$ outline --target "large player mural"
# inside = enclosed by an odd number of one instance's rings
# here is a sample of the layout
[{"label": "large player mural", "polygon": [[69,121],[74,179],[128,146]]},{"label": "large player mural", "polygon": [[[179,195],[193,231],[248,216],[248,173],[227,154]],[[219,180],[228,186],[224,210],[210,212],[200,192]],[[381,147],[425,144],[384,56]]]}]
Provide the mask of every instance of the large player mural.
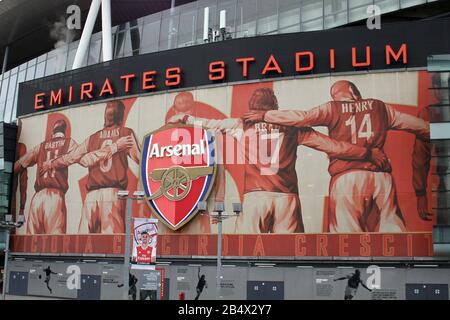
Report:
[{"label": "large player mural", "polygon": [[[241,215],[223,221],[226,234],[317,234],[390,233],[431,232],[433,217],[431,213],[429,126],[423,111],[430,102],[427,90],[430,76],[424,72],[400,72],[348,76],[274,81],[182,91],[106,102],[21,119],[22,127],[19,143],[25,147],[15,166],[15,174],[27,173],[28,179],[17,179],[15,206],[25,213],[27,228],[17,230],[24,235],[49,234],[83,235],[90,234],[120,234],[124,232],[125,202],[116,198],[119,190],[143,190],[138,169],[145,136],[163,127],[192,126],[204,129],[215,137],[215,179],[207,200],[210,213],[215,201],[224,201],[227,209],[234,202],[242,202],[243,208]],[[216,234],[217,226],[208,215],[198,213],[178,229],[160,223],[159,234]],[[134,201],[133,208],[135,217],[149,217],[155,214],[144,201]]]}]

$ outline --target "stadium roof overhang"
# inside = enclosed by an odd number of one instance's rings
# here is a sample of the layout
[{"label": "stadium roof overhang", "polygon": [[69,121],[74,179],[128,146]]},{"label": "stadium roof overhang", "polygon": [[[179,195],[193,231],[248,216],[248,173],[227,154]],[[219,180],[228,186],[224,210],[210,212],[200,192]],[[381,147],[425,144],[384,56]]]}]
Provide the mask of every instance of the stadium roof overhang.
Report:
[{"label": "stadium roof overhang", "polygon": [[[8,66],[13,67],[49,51],[53,49],[55,40],[50,37],[50,29],[54,22],[58,21],[61,17],[66,15],[67,7],[74,4],[79,6],[81,10],[82,22],[86,21],[85,20],[92,0],[0,0],[0,67],[3,60],[4,50],[6,46],[10,47],[9,61]],[[111,0],[112,18],[112,25],[116,25],[142,17],[150,14],[168,9],[171,5],[171,0]],[[190,2],[195,0],[176,0],[174,5],[178,6]],[[100,31],[101,20],[99,15],[94,32]],[[81,32],[78,32],[75,39],[79,38]]]}]

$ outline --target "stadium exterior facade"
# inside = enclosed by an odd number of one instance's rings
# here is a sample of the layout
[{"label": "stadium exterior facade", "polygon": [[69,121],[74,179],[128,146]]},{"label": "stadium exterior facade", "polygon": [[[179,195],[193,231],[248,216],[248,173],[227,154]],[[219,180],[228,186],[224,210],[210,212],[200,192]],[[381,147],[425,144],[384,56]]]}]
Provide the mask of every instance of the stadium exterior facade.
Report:
[{"label": "stadium exterior facade", "polygon": [[[89,299],[123,299],[123,273],[125,202],[116,198],[119,190],[144,191],[148,199],[132,201],[133,218],[154,217],[159,218],[155,281],[149,281],[143,270],[131,270],[138,278],[138,292],[160,299],[194,299],[201,273],[209,286],[203,288],[199,299],[344,299],[346,281],[335,281],[360,271],[362,281],[371,285],[372,292],[361,287],[353,293],[354,299],[449,299],[449,224],[447,183],[449,102],[450,20],[444,15],[417,21],[397,21],[391,12],[406,15],[438,8],[439,1],[395,1],[382,5],[381,29],[370,30],[366,25],[367,7],[378,2],[324,1],[195,1],[113,27],[113,60],[101,63],[101,33],[93,34],[81,68],[71,70],[79,42],[73,42],[2,73],[0,104],[4,121],[18,124],[15,160],[4,161],[6,211],[14,216],[25,215],[25,224],[11,235],[7,290],[10,295]],[[214,136],[214,154],[207,164],[214,173],[192,179],[188,195],[181,200],[170,194],[153,199],[156,189],[164,187],[149,179],[152,164],[150,145],[159,139],[158,133],[174,126],[180,130],[195,123]],[[223,221],[221,280],[216,280],[217,224],[213,217],[215,203],[224,203],[229,217]],[[124,152],[103,157],[100,151],[128,136],[134,139]],[[270,140],[271,155],[268,163],[251,163],[252,152],[261,157],[261,142]],[[81,268],[81,289],[69,289],[67,284],[71,265]],[[214,29],[208,43],[203,40],[204,7],[209,7],[209,25]],[[259,141],[250,147],[238,134],[256,130]],[[374,158],[373,148],[382,149],[390,164],[379,165]],[[221,10],[226,10],[226,32],[220,33],[219,19]],[[48,160],[59,162],[44,173],[40,171]],[[200,199],[208,203],[205,212],[197,212]],[[108,124],[109,109],[114,109],[112,129]],[[345,104],[335,94],[352,95]],[[242,210],[231,209],[234,203],[242,203]],[[260,117],[252,122],[242,122],[251,116]],[[54,273],[46,281],[46,268]],[[426,211],[435,214],[429,222]]]}]

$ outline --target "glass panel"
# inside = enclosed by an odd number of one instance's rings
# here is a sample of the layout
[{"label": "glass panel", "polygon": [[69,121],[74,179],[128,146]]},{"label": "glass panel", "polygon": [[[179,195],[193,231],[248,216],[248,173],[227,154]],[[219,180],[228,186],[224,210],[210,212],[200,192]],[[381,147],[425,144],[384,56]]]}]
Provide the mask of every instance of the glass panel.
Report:
[{"label": "glass panel", "polygon": [[328,16],[325,17],[325,29],[329,29],[338,26],[345,25],[347,22],[347,12],[341,12],[343,13],[338,13]]},{"label": "glass panel", "polygon": [[17,74],[15,74],[11,76],[9,81],[9,85],[7,97],[7,100],[12,100],[14,98],[15,90],[14,90],[16,86],[17,82]]},{"label": "glass panel", "polygon": [[27,63],[24,63],[19,66],[19,71],[24,70],[27,68]]},{"label": "glass panel", "polygon": [[434,145],[435,152],[437,156],[450,156],[450,140],[434,140],[436,141],[432,141],[433,147]]},{"label": "glass panel", "polygon": [[323,5],[322,1],[310,0],[302,0],[301,9],[301,21],[304,22],[310,21],[319,18],[323,16]]},{"label": "glass panel", "polygon": [[258,19],[257,30],[258,34],[267,34],[274,31],[278,30],[278,12],[277,14],[278,6],[278,0],[259,0],[258,5]]},{"label": "glass panel", "polygon": [[190,46],[195,44],[195,40],[196,22],[197,16],[196,3],[193,4],[195,5],[191,4],[180,7],[181,13],[179,18],[179,22],[177,42],[177,46],[180,47]]},{"label": "glass panel", "polygon": [[6,101],[5,110],[5,115],[3,121],[9,123],[10,123],[12,114],[13,104],[13,100],[12,98]]},{"label": "glass panel", "polygon": [[433,192],[432,195],[432,206],[433,208],[442,209],[449,209],[450,203],[450,191],[443,191],[441,192]]},{"label": "glass panel", "polygon": [[429,102],[435,105],[450,105],[450,72],[436,72],[431,74],[432,83],[430,90],[430,97],[431,101]]},{"label": "glass panel", "polygon": [[33,80],[35,77],[35,73],[36,65],[32,65],[31,67],[28,67],[26,75],[26,81]]},{"label": "glass panel", "polygon": [[9,78],[4,78],[2,82],[2,85],[0,95],[0,106],[1,104],[2,106],[5,101],[7,96],[8,88]]},{"label": "glass panel", "polygon": [[[432,187],[433,192],[434,191],[443,191],[450,190],[450,175],[446,174],[438,175],[433,174],[433,176],[436,182],[435,183]],[[448,163],[449,165],[448,161],[442,168],[441,166],[441,171],[447,171],[448,169]],[[444,159],[447,161],[450,159],[446,158]]]},{"label": "glass panel", "polygon": [[324,11],[325,15],[328,15],[337,13],[345,11],[347,11],[347,0],[324,0]]},{"label": "glass panel", "polygon": [[136,20],[132,20],[131,22],[130,20],[130,29],[128,33],[129,39],[130,39],[131,49],[131,54],[126,53],[127,57],[129,55],[139,55],[141,42],[142,34],[142,26],[138,24]]},{"label": "glass panel", "polygon": [[337,27],[335,26],[343,25],[347,23],[347,0],[325,0],[324,3],[325,7],[324,8],[324,12],[326,16],[325,19],[325,29],[330,28]]},{"label": "glass panel", "polygon": [[127,30],[125,33],[124,45],[123,52],[123,57],[133,56],[132,55],[132,50],[131,37],[130,30]]},{"label": "glass panel", "polygon": [[35,58],[29,61],[28,62],[28,67],[32,66],[36,64],[37,58]]},{"label": "glass panel", "polygon": [[438,106],[430,106],[429,108],[429,112],[430,122],[446,122],[450,121],[450,106],[448,105],[440,105]]},{"label": "glass panel", "polygon": [[40,78],[44,76],[45,66],[45,60],[44,62],[38,63],[36,67],[35,79]]},{"label": "glass panel", "polygon": [[45,61],[47,58],[47,54],[44,54],[40,56],[37,58],[37,63]]},{"label": "glass panel", "polygon": [[17,82],[18,84],[24,81],[25,81],[26,71],[27,70],[22,70],[24,71],[20,71],[18,75],[18,80]]},{"label": "glass panel", "polygon": [[78,44],[78,41],[70,44],[69,45],[69,50],[67,59],[66,70],[71,70],[73,65],[74,60]]},{"label": "glass panel", "polygon": [[[434,209],[435,214],[436,212],[437,224],[446,225],[450,224],[450,211],[447,209]],[[447,233],[448,237],[446,240],[450,243],[450,232]]]},{"label": "glass panel", "polygon": [[146,22],[143,27],[143,33],[141,41],[141,48],[140,50],[141,54],[145,53],[154,52],[158,51],[158,42],[160,29],[160,20],[155,21],[151,22]]},{"label": "glass panel", "polygon": [[238,0],[237,15],[237,38],[243,37],[247,37],[256,35],[256,29],[257,7],[257,0]]},{"label": "glass panel", "polygon": [[217,1],[213,0],[199,0],[197,3],[197,10],[196,33],[196,44],[204,44],[203,35],[204,12],[204,10],[207,6],[209,9],[209,28],[215,29],[216,23]]},{"label": "glass panel", "polygon": [[51,55],[49,52],[49,54],[45,68],[45,76],[51,75],[56,73],[57,60],[56,55],[52,53]]},{"label": "glass panel", "polygon": [[164,50],[171,49],[176,47],[177,34],[178,28],[179,16],[174,14],[175,15],[163,17],[161,23],[161,28],[159,44],[159,51]]},{"label": "glass panel", "polygon": [[367,11],[367,7],[372,4],[373,4],[372,0],[349,0],[349,21],[351,22],[364,19],[367,19],[368,16]]},{"label": "glass panel", "polygon": [[126,30],[124,25],[122,25],[120,26],[120,30],[117,34],[116,32],[115,40],[115,44],[114,57],[116,58],[120,58],[124,56],[124,46],[126,34]]},{"label": "glass panel", "polygon": [[283,1],[279,1],[279,29],[281,33],[294,32],[300,31],[300,0],[285,0]]},{"label": "glass panel", "polygon": [[375,0],[375,5],[376,5],[381,9],[381,13],[385,13],[394,11],[399,10],[399,1],[397,0]]},{"label": "glass panel", "polygon": [[[226,31],[230,33],[231,37],[234,38],[237,36],[235,35],[236,29],[236,23],[237,17],[236,13],[237,0],[227,0],[223,1],[219,1],[219,3],[217,13],[218,17],[220,18],[220,11],[222,10],[226,10]],[[220,25],[220,20],[219,23]]]},{"label": "glass panel", "polygon": [[421,4],[426,3],[426,0],[401,0],[401,8],[406,8],[412,6]]},{"label": "glass panel", "polygon": [[323,20],[321,17],[320,19],[314,20],[307,22],[302,23],[302,31],[309,31],[322,30],[323,28]]},{"label": "glass panel", "polygon": [[[66,69],[67,59],[67,55],[68,45],[63,45],[54,50],[55,56],[55,63],[54,70],[53,74],[64,72]],[[48,69],[48,67],[45,68]],[[47,70],[46,73],[47,75]]]},{"label": "glass panel", "polygon": [[93,38],[90,43],[88,58],[88,65],[92,65],[100,62],[101,60],[101,56],[100,58],[101,53],[102,45],[101,33],[93,35]]},{"label": "glass panel", "polygon": [[428,71],[433,72],[446,71],[450,71],[450,54],[445,54],[447,55],[433,55],[428,57],[427,62],[427,67]]}]

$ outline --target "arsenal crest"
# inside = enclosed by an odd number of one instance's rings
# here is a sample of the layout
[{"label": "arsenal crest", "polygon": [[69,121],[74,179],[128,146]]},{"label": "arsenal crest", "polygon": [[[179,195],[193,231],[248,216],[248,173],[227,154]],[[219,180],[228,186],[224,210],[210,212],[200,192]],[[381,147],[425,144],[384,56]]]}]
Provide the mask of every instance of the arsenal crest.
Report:
[{"label": "arsenal crest", "polygon": [[203,128],[185,125],[168,125],[150,133],[144,137],[141,162],[141,179],[147,202],[154,213],[171,229],[177,230],[194,217],[198,210],[199,201],[206,201],[213,184],[216,170],[215,145],[213,134]]}]

